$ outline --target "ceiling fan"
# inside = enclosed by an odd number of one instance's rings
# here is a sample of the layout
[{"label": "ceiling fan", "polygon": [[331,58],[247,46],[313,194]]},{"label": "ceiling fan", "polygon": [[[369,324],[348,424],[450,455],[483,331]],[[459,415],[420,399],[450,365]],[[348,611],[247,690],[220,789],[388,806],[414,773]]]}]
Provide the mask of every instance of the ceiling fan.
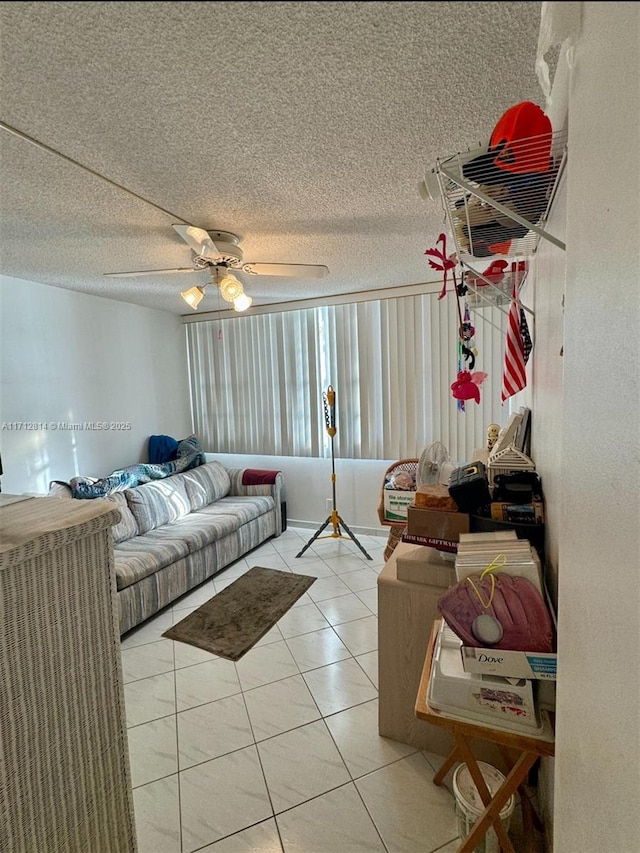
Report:
[{"label": "ceiling fan", "polygon": [[[244,293],[243,285],[232,273],[237,272],[249,275],[282,276],[312,279],[325,277],[329,271],[327,267],[322,265],[267,263],[243,263],[243,253],[239,246],[239,239],[236,235],[222,231],[208,231],[194,226],[183,224],[174,224],[173,228],[194,252],[193,262],[194,266],[190,267],[104,273],[105,277],[124,277],[190,273],[199,272],[209,268],[213,280],[225,300],[233,303],[235,310],[240,311],[246,310],[252,302],[251,297]],[[195,310],[204,295],[206,285],[191,288],[181,293],[182,298]]]}]

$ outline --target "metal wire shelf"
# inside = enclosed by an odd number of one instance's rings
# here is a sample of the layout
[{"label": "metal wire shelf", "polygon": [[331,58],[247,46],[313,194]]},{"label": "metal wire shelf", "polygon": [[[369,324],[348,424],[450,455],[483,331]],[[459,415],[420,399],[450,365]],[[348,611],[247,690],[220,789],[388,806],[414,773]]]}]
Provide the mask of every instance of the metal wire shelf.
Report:
[{"label": "metal wire shelf", "polygon": [[499,257],[524,258],[534,254],[542,237],[564,250],[565,244],[546,230],[546,223],[567,158],[567,134],[565,130],[520,140],[510,144],[509,149],[496,149],[489,152],[487,146],[437,160],[434,170],[460,262],[464,265],[465,258],[480,259]]}]

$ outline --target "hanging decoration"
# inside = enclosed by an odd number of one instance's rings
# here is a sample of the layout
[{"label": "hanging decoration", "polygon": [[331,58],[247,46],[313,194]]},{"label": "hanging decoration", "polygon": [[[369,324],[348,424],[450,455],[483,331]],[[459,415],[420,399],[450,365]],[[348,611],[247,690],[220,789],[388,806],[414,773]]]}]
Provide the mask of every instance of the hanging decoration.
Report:
[{"label": "hanging decoration", "polygon": [[523,345],[524,361],[525,365],[527,364],[533,345],[524,309],[520,305],[520,332],[522,339]]},{"label": "hanging decoration", "polygon": [[481,371],[473,372],[466,370],[460,370],[456,380],[451,386],[451,390],[454,398],[464,404],[464,401],[473,399],[478,405],[480,402],[480,384],[488,377],[487,373]]},{"label": "hanging decoration", "polygon": [[[461,273],[459,283],[456,276],[456,268],[458,264],[457,254],[447,255],[446,235],[441,232],[436,243],[436,247],[428,249],[423,253],[429,257],[429,264],[432,268],[443,272],[443,287],[438,297],[439,301],[446,296],[449,272],[451,272],[453,280],[458,318],[457,361],[457,377],[450,387],[459,411],[465,411],[465,401],[470,400],[480,403],[480,385],[488,376],[486,372],[474,370],[478,353],[475,343],[475,328],[472,323],[467,298],[468,288]],[[499,262],[499,266],[491,271],[501,277],[504,271],[503,262]],[[463,300],[464,309],[460,307]]]},{"label": "hanging decoration", "polygon": [[[428,249],[423,253],[429,256],[429,265],[434,269],[444,272],[443,281],[443,288],[438,298],[439,300],[445,297],[446,293],[449,270],[454,270],[458,262],[456,254],[447,257],[446,242],[446,235],[441,232],[435,244],[442,243],[442,250],[435,248]],[[438,263],[430,258],[436,258],[441,262]],[[454,284],[455,282],[455,272],[454,274]]]},{"label": "hanging decoration", "polygon": [[508,319],[503,372],[501,399],[503,403],[510,397],[526,387],[527,382],[526,373],[525,348],[520,326],[521,320],[520,308],[517,296],[517,290],[514,284]]},{"label": "hanging decoration", "polygon": [[468,303],[465,298],[463,320],[459,332],[461,344],[461,353],[464,361],[467,362],[466,367],[469,371],[473,371],[475,366],[475,361],[477,354],[477,350],[475,347],[475,328],[471,322],[469,307]]}]

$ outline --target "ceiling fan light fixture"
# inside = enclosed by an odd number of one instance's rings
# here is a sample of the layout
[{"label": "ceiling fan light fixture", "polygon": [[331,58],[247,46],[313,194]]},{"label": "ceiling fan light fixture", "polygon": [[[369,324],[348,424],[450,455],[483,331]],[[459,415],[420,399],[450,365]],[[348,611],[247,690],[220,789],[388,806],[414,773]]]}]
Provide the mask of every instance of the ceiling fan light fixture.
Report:
[{"label": "ceiling fan light fixture", "polygon": [[228,302],[232,302],[244,294],[243,286],[239,280],[230,273],[226,273],[218,282],[218,287],[224,300]]},{"label": "ceiling fan light fixture", "polygon": [[195,286],[193,287],[181,292],[180,294],[183,299],[193,310],[197,310],[198,307],[205,294],[205,288],[201,286]]},{"label": "ceiling fan light fixture", "polygon": [[233,304],[234,310],[240,312],[244,311],[248,309],[252,303],[252,298],[244,292],[234,299]]}]

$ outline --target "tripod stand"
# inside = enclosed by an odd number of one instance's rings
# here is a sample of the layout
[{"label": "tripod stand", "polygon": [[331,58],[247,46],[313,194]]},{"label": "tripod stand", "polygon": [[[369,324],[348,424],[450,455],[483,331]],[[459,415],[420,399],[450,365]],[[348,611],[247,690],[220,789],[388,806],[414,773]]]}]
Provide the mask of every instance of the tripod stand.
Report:
[{"label": "tripod stand", "polygon": [[[327,393],[323,393],[323,401],[326,429],[331,439],[332,483],[332,512],[324,523],[296,556],[300,558],[315,540],[322,538],[346,538],[341,532],[342,528],[348,536],[368,559],[373,560],[345,523],[338,513],[336,503],[336,478],[335,471],[334,438],[337,430],[335,424],[335,392],[332,386],[328,386]],[[331,523],[334,532],[325,536],[320,536]]]}]

